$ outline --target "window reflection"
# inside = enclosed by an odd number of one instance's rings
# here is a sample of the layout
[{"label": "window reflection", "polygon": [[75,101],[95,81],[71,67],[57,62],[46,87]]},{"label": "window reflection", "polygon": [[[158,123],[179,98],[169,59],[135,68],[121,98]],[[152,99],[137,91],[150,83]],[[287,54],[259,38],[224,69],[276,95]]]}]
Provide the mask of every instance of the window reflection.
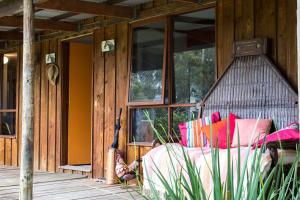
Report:
[{"label": "window reflection", "polygon": [[151,125],[152,124],[161,136],[162,136],[166,135],[167,131],[168,123],[168,113],[166,108],[159,108],[149,109],[151,108],[144,109],[140,108],[142,109],[133,109],[132,112],[132,135],[131,142],[151,142],[156,138],[157,138],[155,133]]},{"label": "window reflection", "polygon": [[216,58],[215,53],[215,22],[214,9],[207,10],[192,13],[181,15],[174,18],[174,29],[173,33],[174,43],[174,52],[173,57],[174,61],[175,85],[175,94],[174,99],[176,103],[195,103],[200,101],[205,95],[215,81],[215,62]]},{"label": "window reflection", "polygon": [[162,86],[163,65],[164,53],[164,40],[165,22],[161,22],[143,26],[133,29],[132,66],[130,80],[129,102],[158,102],[162,100]]},{"label": "window reflection", "polygon": [[16,117],[16,95],[17,73],[17,54],[15,53],[11,53],[7,54],[1,55],[1,58],[3,58],[3,60],[0,64],[0,114],[1,130],[0,134],[3,135],[14,135],[15,133]]},{"label": "window reflection", "polygon": [[182,123],[196,119],[197,119],[199,110],[195,107],[178,107],[173,109],[173,125],[172,129],[173,133],[174,134],[178,136],[180,135],[180,133],[178,125],[181,123]]}]

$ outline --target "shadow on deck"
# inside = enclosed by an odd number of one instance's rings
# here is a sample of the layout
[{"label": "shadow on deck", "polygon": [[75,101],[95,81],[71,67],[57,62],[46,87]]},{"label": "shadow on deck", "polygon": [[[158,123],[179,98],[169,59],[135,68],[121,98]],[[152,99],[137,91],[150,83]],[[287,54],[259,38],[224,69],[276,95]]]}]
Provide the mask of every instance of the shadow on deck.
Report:
[{"label": "shadow on deck", "polygon": [[[36,172],[34,176],[34,192],[33,196],[35,200],[49,200],[53,199],[58,200],[85,199],[102,200],[100,199],[110,200],[143,199],[136,191],[136,187],[132,187],[124,188],[120,185],[115,185],[109,186],[102,183],[99,183],[92,179],[88,179],[87,176],[76,174],[64,174],[56,173]],[[19,189],[19,169],[10,167],[0,167],[0,199],[13,200],[18,199]]]}]

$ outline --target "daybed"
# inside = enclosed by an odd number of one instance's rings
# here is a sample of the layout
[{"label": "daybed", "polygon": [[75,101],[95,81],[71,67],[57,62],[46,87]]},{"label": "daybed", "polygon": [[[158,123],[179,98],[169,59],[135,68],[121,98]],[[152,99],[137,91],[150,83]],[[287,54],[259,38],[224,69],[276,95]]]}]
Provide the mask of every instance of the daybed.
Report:
[{"label": "daybed", "polygon": [[[245,119],[273,119],[273,129],[277,130],[285,127],[290,123],[298,121],[298,98],[297,94],[279,72],[275,66],[266,56],[267,46],[267,39],[255,39],[250,41],[243,41],[235,42],[234,49],[235,58],[225,72],[212,88],[204,100],[202,106],[202,116],[209,116],[216,111],[220,112],[222,118],[227,116],[229,112],[235,113],[239,117]],[[172,143],[156,147],[143,157],[144,192],[148,193],[152,191],[150,180],[154,183],[155,189],[164,194],[164,188],[157,174],[157,168],[168,180],[172,181],[169,177],[181,172],[184,163],[183,150],[187,153],[197,168],[201,169],[200,174],[207,194],[212,193],[212,179],[210,175],[209,168],[211,168],[211,148],[184,148],[178,143]],[[274,157],[278,154],[277,148],[273,144],[272,148],[268,149],[263,153],[260,168],[262,175],[267,174],[272,164],[274,165],[278,158]],[[220,149],[221,177],[221,181],[225,183],[227,171],[227,149]],[[296,152],[292,151],[284,151],[280,150],[278,155],[286,155],[284,161],[286,165],[292,161],[287,158],[294,158]],[[242,164],[248,149],[248,147],[240,147]],[[231,148],[231,155],[232,160],[237,160],[237,148]],[[250,159],[253,154],[254,150],[250,150]],[[171,169],[172,164],[175,165],[175,171]],[[289,147],[294,148],[295,142]]]}]

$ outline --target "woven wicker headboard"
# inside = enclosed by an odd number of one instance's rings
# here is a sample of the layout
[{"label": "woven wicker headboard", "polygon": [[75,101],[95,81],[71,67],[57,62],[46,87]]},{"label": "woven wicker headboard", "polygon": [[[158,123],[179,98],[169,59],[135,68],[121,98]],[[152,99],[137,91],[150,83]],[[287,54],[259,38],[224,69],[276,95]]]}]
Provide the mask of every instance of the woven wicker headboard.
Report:
[{"label": "woven wicker headboard", "polygon": [[298,120],[298,98],[297,94],[279,72],[276,67],[265,55],[267,47],[265,39],[256,39],[249,41],[244,41],[236,42],[234,46],[235,57],[233,61],[224,73],[214,85],[204,100],[203,116],[208,116],[215,111],[219,111],[222,117],[228,116],[228,112],[232,112],[242,118],[257,118],[261,115],[261,118],[272,118],[276,128],[282,128],[286,126],[290,123]]}]

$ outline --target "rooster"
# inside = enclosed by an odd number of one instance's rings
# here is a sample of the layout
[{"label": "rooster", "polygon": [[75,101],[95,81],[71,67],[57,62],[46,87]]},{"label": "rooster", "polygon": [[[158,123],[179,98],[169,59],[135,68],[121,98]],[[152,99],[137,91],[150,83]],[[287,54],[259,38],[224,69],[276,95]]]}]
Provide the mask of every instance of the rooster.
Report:
[{"label": "rooster", "polygon": [[118,177],[121,181],[122,182],[131,180],[135,178],[136,176],[136,171],[139,165],[139,162],[136,160],[131,163],[132,164],[127,165],[124,161],[124,153],[118,150],[116,156],[116,165],[115,170]]}]

